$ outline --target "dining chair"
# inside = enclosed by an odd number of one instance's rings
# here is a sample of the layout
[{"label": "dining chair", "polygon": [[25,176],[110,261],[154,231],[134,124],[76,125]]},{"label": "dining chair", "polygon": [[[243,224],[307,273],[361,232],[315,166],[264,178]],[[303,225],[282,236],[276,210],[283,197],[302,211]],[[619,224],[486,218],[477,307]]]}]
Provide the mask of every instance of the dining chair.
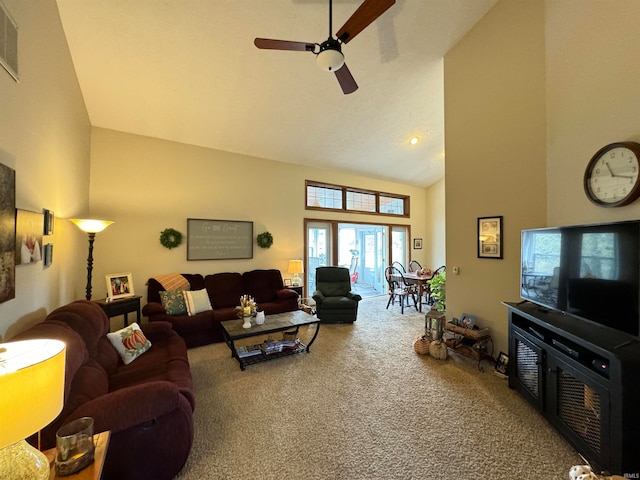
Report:
[{"label": "dining chair", "polygon": [[418,305],[416,299],[416,293],[414,288],[406,282],[403,272],[392,265],[385,269],[385,276],[388,286],[389,300],[386,306],[387,310],[390,304],[395,304],[395,299],[398,298],[400,302],[401,309],[401,313],[404,314],[405,301],[408,305],[408,298],[412,298],[414,306],[418,312]]},{"label": "dining chair", "polygon": [[404,274],[406,271],[405,267],[399,262],[397,260],[390,265],[397,269]]},{"label": "dining chair", "polygon": [[409,265],[409,272],[417,272],[423,269],[421,265],[418,261],[414,260],[412,260]]}]

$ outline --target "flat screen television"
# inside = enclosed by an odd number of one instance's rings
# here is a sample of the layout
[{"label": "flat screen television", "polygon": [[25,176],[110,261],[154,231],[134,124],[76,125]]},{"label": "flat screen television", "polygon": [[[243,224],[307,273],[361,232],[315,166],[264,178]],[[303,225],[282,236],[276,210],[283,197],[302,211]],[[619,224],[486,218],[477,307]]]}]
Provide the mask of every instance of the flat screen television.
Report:
[{"label": "flat screen television", "polygon": [[637,337],[640,336],[640,220],[603,224],[570,226],[523,230],[521,248],[521,298],[525,300],[621,331]]}]

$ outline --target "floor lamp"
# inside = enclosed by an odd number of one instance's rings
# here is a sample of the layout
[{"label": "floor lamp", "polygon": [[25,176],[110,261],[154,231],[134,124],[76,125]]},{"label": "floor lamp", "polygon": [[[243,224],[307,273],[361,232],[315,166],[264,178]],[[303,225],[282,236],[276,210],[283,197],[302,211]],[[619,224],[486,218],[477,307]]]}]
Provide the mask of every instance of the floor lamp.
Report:
[{"label": "floor lamp", "polygon": [[47,457],[24,440],[39,431],[57,417],[63,407],[65,378],[65,344],[58,340],[40,339],[5,343],[0,345],[0,412],[2,412],[2,425],[0,429],[0,477],[4,480],[21,480],[25,479],[42,480],[49,480],[50,468]]},{"label": "floor lamp", "polygon": [[70,219],[77,227],[88,234],[89,240],[89,246],[87,262],[87,274],[86,297],[87,300],[91,300],[93,260],[93,245],[96,233],[101,232],[114,222],[110,221],[89,219]]}]

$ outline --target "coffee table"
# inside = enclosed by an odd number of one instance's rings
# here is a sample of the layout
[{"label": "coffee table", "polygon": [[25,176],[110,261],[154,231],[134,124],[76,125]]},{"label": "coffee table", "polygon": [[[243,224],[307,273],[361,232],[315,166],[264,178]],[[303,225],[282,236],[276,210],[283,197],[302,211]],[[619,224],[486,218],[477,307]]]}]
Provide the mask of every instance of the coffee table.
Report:
[{"label": "coffee table", "polygon": [[[233,357],[238,360],[241,370],[246,370],[244,366],[294,354],[304,352],[308,353],[319,332],[320,319],[301,310],[297,310],[278,314],[266,315],[264,325],[255,325],[255,319],[252,320],[252,327],[247,329],[243,328],[243,320],[230,320],[221,322],[225,342],[229,347]],[[300,327],[314,325],[316,325],[315,331],[310,341],[306,344],[299,343],[295,348],[267,354],[263,353],[241,358],[237,352],[235,342],[242,339],[278,332],[295,331],[296,338]]]}]

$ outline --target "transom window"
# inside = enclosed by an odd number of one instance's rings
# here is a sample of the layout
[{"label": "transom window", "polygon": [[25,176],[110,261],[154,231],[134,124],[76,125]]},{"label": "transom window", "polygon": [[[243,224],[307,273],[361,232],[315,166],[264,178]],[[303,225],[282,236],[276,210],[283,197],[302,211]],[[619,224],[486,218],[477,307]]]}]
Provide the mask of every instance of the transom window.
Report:
[{"label": "transom window", "polygon": [[394,216],[409,217],[409,196],[367,190],[344,186],[333,185],[310,181],[306,181],[306,210],[336,210],[363,213],[387,215]]}]

